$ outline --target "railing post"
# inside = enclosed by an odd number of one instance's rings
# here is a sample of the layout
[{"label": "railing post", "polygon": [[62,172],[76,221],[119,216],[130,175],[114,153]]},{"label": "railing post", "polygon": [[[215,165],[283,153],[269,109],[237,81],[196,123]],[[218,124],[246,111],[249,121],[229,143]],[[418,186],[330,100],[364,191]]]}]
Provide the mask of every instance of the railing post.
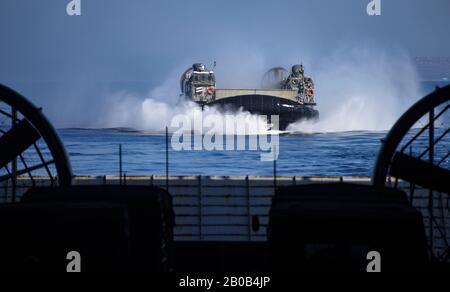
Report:
[{"label": "railing post", "polygon": [[[16,175],[17,171],[17,156],[12,162],[12,201],[14,204],[16,200],[17,186],[17,179]],[[15,108],[13,106],[12,111],[12,119],[11,128],[15,128],[13,127],[16,126],[17,122],[17,112]]]},{"label": "railing post", "polygon": [[169,191],[169,149],[168,132],[168,128],[166,125],[165,131],[165,135],[166,151],[165,155],[166,165],[166,190]]},{"label": "railing post", "polygon": [[276,194],[277,182],[277,168],[276,149],[276,145],[274,145],[273,148],[274,157],[273,158],[273,179],[274,191],[274,195]]},{"label": "railing post", "polygon": [[251,241],[252,237],[252,224],[251,205],[250,193],[249,182],[249,177],[247,174],[246,179],[246,190],[247,204],[248,222],[248,240]]},{"label": "railing post", "polygon": [[199,228],[199,239],[201,240],[203,239],[202,232],[202,181],[201,183],[202,178],[200,174],[198,177],[198,210]]},{"label": "railing post", "polygon": [[[414,197],[414,190],[415,186],[410,182],[409,184],[410,200],[410,204],[413,205]],[[410,146],[409,153],[409,154],[412,158],[413,153],[412,148],[412,146]]]},{"label": "railing post", "polygon": [[0,203],[8,203],[8,188],[9,190],[8,184],[8,180],[6,180],[2,183],[4,183],[4,195],[2,199],[1,197]]},{"label": "railing post", "polygon": [[119,144],[119,185],[122,185],[122,176],[123,172],[122,165],[122,144]]},{"label": "railing post", "polygon": [[[434,108],[430,110],[429,115],[429,163],[433,165],[434,163],[434,129],[435,131],[434,124]],[[433,226],[433,207],[434,202],[433,197],[433,192],[430,188],[429,193],[429,207],[428,205],[429,211],[429,234],[430,248],[430,252],[432,256],[434,255],[433,250],[434,247],[433,242],[434,237]]]}]

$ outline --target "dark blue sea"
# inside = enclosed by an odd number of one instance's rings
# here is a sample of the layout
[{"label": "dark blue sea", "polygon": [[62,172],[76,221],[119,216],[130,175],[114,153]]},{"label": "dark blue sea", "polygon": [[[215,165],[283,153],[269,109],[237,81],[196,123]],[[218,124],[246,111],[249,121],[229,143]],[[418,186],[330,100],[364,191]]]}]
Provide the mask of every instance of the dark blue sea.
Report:
[{"label": "dark blue sea", "polygon": [[[370,176],[382,142],[387,132],[356,131],[352,132],[306,134],[291,134],[279,136],[279,156],[276,163],[277,175],[300,176]],[[127,176],[148,175],[164,175],[166,170],[166,139],[164,135],[149,135],[144,133],[127,131],[115,129],[90,130],[86,129],[63,129],[59,132],[66,146],[75,175],[119,175],[119,145],[122,144],[122,152],[123,170]],[[176,151],[171,148],[169,143],[169,171],[171,175],[273,175],[274,163],[260,160],[261,151],[208,151],[204,150],[198,151],[192,150]],[[444,156],[450,150],[450,141],[443,141],[436,149],[436,157]],[[421,141],[425,146],[427,136],[425,135]]]},{"label": "dark blue sea", "polygon": [[[119,145],[122,145],[123,170],[128,176],[143,175],[164,175],[166,170],[166,139],[164,135],[152,135],[115,129],[90,130],[84,129],[63,129],[59,132],[69,154],[75,175],[119,175]],[[282,135],[279,139],[279,156],[277,162],[277,175],[285,175],[316,176],[331,175],[370,175],[376,157],[385,132],[346,132],[336,133]],[[169,147],[169,171],[171,175],[273,175],[273,162],[265,162],[260,160],[261,151],[244,150],[240,151],[176,151]]]}]

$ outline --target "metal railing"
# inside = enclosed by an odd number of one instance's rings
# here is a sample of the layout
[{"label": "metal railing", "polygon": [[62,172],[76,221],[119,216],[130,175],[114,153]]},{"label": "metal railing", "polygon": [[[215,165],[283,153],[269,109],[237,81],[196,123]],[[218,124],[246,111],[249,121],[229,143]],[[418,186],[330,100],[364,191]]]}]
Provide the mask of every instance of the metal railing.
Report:
[{"label": "metal railing", "polygon": [[[247,176],[235,177],[191,176],[187,177],[173,176],[166,180],[165,176],[128,177],[122,177],[122,183],[129,185],[152,185],[164,188],[169,181],[169,191],[172,195],[175,214],[175,228],[174,232],[175,240],[181,241],[266,241],[269,213],[274,191],[274,177],[257,177]],[[434,193],[433,218],[434,223],[439,223],[440,229],[433,223],[434,251],[442,260],[449,261],[449,256],[447,247],[450,240],[450,220],[449,197],[444,194]],[[298,185],[312,183],[344,182],[366,184],[370,184],[370,177],[293,177],[277,177],[277,186]],[[416,187],[411,202],[423,215],[425,227],[428,231],[430,227],[429,206],[429,195],[428,190]],[[120,177],[102,177],[77,177],[74,181],[76,185],[120,185]],[[18,199],[30,187],[31,183],[27,177],[17,179],[17,193]],[[11,188],[0,184],[0,203],[11,201]],[[36,186],[46,186],[51,185],[50,179],[43,177],[34,178]],[[400,181],[397,187],[410,195],[411,184]],[[259,229],[254,228],[254,216],[258,217]]]}]

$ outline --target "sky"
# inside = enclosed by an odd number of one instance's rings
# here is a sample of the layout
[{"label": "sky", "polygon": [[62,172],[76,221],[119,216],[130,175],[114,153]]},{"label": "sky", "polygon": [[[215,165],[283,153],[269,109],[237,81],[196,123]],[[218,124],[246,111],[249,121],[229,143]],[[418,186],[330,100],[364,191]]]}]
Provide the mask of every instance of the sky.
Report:
[{"label": "sky", "polygon": [[269,0],[193,0],[189,1],[171,0],[137,0],[129,1],[107,0],[81,0],[82,16],[68,16],[65,9],[70,0],[0,0],[0,82],[17,90],[41,107],[58,127],[89,126],[91,120],[108,105],[108,96],[113,93],[126,91],[142,95],[156,90],[163,84],[178,89],[177,76],[194,62],[217,63],[217,72],[222,74],[222,86],[241,86],[245,83],[255,83],[263,69],[278,65],[288,66],[297,62],[303,62],[313,68],[316,63],[343,47],[368,46],[374,51],[401,51],[413,57],[441,57],[450,55],[450,0],[382,0],[382,16],[368,16],[365,9],[370,0]]}]

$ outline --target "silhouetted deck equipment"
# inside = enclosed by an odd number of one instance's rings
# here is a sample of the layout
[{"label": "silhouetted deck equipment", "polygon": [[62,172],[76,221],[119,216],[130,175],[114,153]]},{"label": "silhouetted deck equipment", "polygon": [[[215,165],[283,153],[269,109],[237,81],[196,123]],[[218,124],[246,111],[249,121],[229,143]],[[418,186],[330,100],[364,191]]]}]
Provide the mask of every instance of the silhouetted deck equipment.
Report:
[{"label": "silhouetted deck equipment", "polygon": [[[87,271],[168,271],[172,268],[170,259],[173,237],[174,216],[171,197],[167,191],[159,187],[131,186],[72,186],[73,176],[69,160],[62,143],[54,129],[39,109],[13,90],[0,85],[0,102],[11,108],[11,113],[0,106],[0,113],[9,123],[2,122],[0,130],[0,168],[6,169],[7,175],[0,177],[1,182],[11,182],[13,196],[10,204],[0,205],[0,271],[21,271],[25,270],[42,271],[65,271],[67,263],[66,256],[70,251],[76,251],[82,255],[82,270]],[[32,186],[18,204],[15,191],[18,176],[28,174]],[[35,172],[48,174],[54,186],[35,188]],[[38,158],[39,163],[32,165],[28,159],[34,162],[33,158]],[[31,148],[33,151],[24,156]]]},{"label": "silhouetted deck equipment", "polygon": [[[383,143],[376,162],[372,177],[373,186],[380,189],[386,185],[390,177],[394,177],[396,186],[399,179],[406,181],[411,184],[410,193],[410,202],[414,202],[414,192],[417,185],[429,189],[428,206],[428,214],[426,214],[429,219],[428,229],[429,253],[432,261],[449,263],[450,259],[450,244],[447,240],[447,227],[449,219],[446,215],[450,211],[450,207],[448,203],[450,194],[450,142],[449,138],[450,128],[449,110],[450,106],[450,86],[437,89],[417,102],[403,114],[391,129]],[[436,237],[444,239],[445,247],[443,252],[436,252],[434,248]],[[441,214],[435,214],[434,210],[437,203],[443,201],[446,195],[447,205],[441,207]],[[438,157],[435,153],[436,147],[443,147],[444,157]],[[421,139],[428,142],[421,144]]]},{"label": "silhouetted deck equipment", "polygon": [[390,189],[374,190],[371,186],[337,183],[333,184],[317,184],[279,188],[273,200],[270,218],[268,239],[270,243],[271,267],[274,271],[365,271],[367,264],[366,255],[371,251],[377,251],[382,255],[382,271],[423,270],[427,263],[427,246],[421,214],[410,205],[405,193]]},{"label": "silhouetted deck equipment", "polygon": [[[42,169],[44,173],[61,186],[66,186],[71,184],[73,174],[69,158],[61,141],[55,130],[39,108],[38,108],[21,95],[11,89],[0,84],[0,106],[3,103],[10,107],[10,113],[0,107],[0,115],[9,121],[10,130],[0,126],[0,168],[6,169],[7,175],[0,176],[0,182],[9,181],[14,185],[17,177],[21,175],[28,175],[33,182],[33,173]],[[27,161],[25,153],[29,149],[38,159],[39,163]],[[43,154],[47,149],[50,154],[50,158]],[[52,169],[52,165],[56,170],[56,174]],[[18,169],[19,164],[22,168]]]},{"label": "silhouetted deck equipment", "polygon": [[25,203],[5,205],[0,205],[0,226],[1,230],[0,253],[0,272],[19,272],[23,271],[38,272],[65,272],[68,263],[66,259],[68,252],[75,251],[81,253],[81,271],[111,271],[128,270],[127,260],[130,248],[128,231],[130,224],[127,214],[127,210],[123,205],[108,203],[98,204],[76,203],[55,203]]},{"label": "silhouetted deck equipment", "polygon": [[[392,175],[398,179],[404,179],[412,183],[420,185],[424,183],[426,187],[449,194],[450,192],[450,170],[441,166],[442,163],[447,162],[450,154],[450,146],[446,140],[450,131],[447,124],[448,122],[448,110],[450,107],[450,86],[437,89],[416,103],[402,115],[390,131],[384,141],[378,156],[373,174],[373,184],[377,187],[383,187],[386,183],[388,175]],[[418,139],[428,131],[428,146],[414,159],[408,159],[409,154],[406,153]],[[447,146],[447,156],[437,159],[434,154],[434,149],[439,142]],[[438,137],[435,137],[436,125],[441,117],[445,120],[442,125],[443,131]],[[410,137],[409,132],[420,125],[419,131]],[[420,124],[421,119],[425,124],[424,126]],[[414,171],[414,176],[410,173]],[[429,164],[427,167],[425,163]]]},{"label": "silhouetted deck equipment", "polygon": [[172,246],[174,217],[170,195],[163,189],[155,187],[123,186],[74,186],[61,188],[35,188],[28,191],[20,204],[6,205],[0,209],[0,227],[3,239],[0,243],[0,268],[9,268],[4,258],[14,258],[18,270],[29,269],[63,271],[66,264],[65,255],[72,250],[80,252],[83,260],[83,269],[89,271],[169,271],[171,267],[171,250]]}]

